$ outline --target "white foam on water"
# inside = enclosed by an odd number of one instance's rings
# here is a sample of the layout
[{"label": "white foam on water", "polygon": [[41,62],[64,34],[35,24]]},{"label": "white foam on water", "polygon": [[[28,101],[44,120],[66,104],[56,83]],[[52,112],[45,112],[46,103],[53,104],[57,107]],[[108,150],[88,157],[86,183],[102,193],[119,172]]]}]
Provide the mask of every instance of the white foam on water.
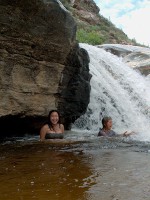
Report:
[{"label": "white foam on water", "polygon": [[92,76],[90,83],[91,85],[90,102],[87,109],[87,112],[76,121],[73,126],[73,129],[79,131],[79,129],[85,130],[89,130],[92,132],[97,132],[101,126],[101,121],[104,116],[111,116],[113,120],[113,130],[119,133],[122,133],[127,130],[130,131],[130,130],[139,133],[135,137],[136,139],[150,141],[150,79],[143,76],[138,72],[131,68],[121,61],[121,59],[114,55],[102,49],[95,46],[90,45],[81,43],[79,47],[86,49],[90,57],[90,72]]}]

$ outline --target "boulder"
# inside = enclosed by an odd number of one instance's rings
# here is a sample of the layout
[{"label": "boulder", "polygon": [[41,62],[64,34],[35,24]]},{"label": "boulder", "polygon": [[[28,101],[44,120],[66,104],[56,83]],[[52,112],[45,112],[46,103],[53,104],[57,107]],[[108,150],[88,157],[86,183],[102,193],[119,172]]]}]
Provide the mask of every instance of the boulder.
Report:
[{"label": "boulder", "polygon": [[137,70],[142,74],[146,76],[150,74],[150,48],[143,47],[130,45],[112,44],[106,44],[102,45],[98,45],[99,48],[102,48],[111,53],[119,57],[122,57],[122,61],[124,62],[131,67]]},{"label": "boulder", "polygon": [[[0,100],[0,123],[5,129],[4,135],[10,128],[7,130],[7,124],[12,125],[11,133],[14,126],[14,134],[20,131],[21,126],[26,126],[25,131],[28,132],[39,129],[41,125],[47,118],[49,110],[54,109],[58,109],[62,116],[66,129],[77,118],[84,113],[89,102],[90,85],[89,62],[89,57],[86,51],[80,48],[76,40],[76,24],[71,14],[63,6],[59,1],[51,0],[46,1],[38,0],[0,0],[0,55]],[[19,130],[17,129],[19,121],[21,123]]]}]

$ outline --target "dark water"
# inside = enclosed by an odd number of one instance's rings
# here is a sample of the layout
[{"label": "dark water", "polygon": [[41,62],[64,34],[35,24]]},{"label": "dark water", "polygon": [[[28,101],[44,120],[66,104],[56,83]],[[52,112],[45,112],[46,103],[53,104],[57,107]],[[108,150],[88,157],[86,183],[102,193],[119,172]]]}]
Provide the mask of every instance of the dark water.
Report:
[{"label": "dark water", "polygon": [[68,139],[60,140],[55,140],[44,142],[39,142],[37,137],[32,140],[31,138],[14,138],[14,140],[2,142],[0,145],[0,200],[27,200],[31,199],[46,200],[127,200],[150,200],[150,144],[147,142],[143,142],[113,138],[95,138],[86,140],[78,141]]}]

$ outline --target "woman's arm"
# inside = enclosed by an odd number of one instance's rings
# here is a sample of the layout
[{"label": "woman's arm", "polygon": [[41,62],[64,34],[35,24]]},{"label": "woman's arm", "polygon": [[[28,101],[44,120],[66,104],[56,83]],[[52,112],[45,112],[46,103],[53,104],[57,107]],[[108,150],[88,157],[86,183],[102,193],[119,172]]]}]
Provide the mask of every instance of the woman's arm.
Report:
[{"label": "woman's arm", "polygon": [[41,141],[45,140],[45,136],[47,131],[47,125],[45,125],[41,128],[40,133],[40,139]]}]

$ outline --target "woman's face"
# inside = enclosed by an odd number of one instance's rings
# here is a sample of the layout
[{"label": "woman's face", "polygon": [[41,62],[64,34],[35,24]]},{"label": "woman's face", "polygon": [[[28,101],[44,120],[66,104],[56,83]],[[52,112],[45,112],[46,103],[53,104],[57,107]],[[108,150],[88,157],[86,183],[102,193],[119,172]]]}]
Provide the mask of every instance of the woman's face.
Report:
[{"label": "woman's face", "polygon": [[112,126],[112,120],[108,120],[105,125],[105,127],[107,130],[111,130]]},{"label": "woman's face", "polygon": [[52,112],[50,116],[50,120],[53,125],[54,123],[54,125],[58,123],[59,119],[59,116],[57,112]]}]

